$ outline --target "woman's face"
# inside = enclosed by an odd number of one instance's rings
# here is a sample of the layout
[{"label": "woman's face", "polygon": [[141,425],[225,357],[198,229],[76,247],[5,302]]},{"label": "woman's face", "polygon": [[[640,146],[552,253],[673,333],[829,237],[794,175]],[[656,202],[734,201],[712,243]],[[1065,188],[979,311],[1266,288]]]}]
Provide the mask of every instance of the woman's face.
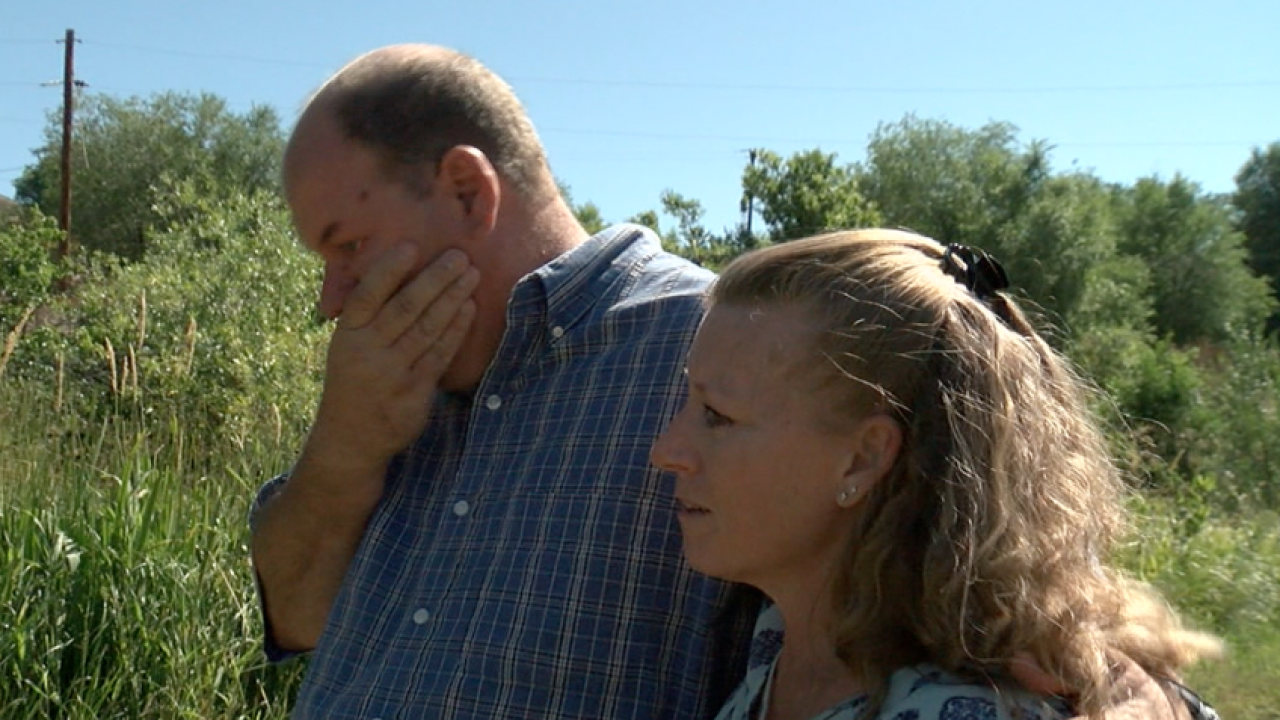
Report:
[{"label": "woman's face", "polygon": [[799,575],[827,578],[844,545],[849,522],[836,497],[850,482],[850,469],[858,461],[849,433],[838,433],[819,422],[823,399],[816,396],[813,324],[802,310],[792,307],[745,308],[719,304],[710,311],[699,330],[688,359],[689,398],[653,447],[651,462],[676,476],[675,494],[686,559],[695,570],[720,578],[752,584],[769,593],[769,586],[796,582]]}]

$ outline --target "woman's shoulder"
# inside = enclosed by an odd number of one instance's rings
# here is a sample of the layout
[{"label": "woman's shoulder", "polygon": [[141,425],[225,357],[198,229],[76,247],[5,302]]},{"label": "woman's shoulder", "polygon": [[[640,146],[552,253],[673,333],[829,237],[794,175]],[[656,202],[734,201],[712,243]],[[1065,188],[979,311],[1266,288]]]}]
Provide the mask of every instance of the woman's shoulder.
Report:
[{"label": "woman's shoulder", "polygon": [[929,663],[900,669],[891,676],[887,696],[878,716],[886,720],[1055,720],[1072,716],[1068,706],[1060,698],[1032,693],[1016,686],[994,686],[960,678]]}]

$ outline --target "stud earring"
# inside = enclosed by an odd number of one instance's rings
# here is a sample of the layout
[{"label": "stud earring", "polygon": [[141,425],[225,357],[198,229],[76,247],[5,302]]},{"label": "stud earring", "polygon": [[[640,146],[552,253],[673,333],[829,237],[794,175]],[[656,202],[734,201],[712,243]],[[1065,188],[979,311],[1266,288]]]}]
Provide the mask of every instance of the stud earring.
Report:
[{"label": "stud earring", "polygon": [[839,506],[847,507],[852,499],[857,495],[857,486],[851,486],[845,489],[844,489],[839,492],[837,501]]}]

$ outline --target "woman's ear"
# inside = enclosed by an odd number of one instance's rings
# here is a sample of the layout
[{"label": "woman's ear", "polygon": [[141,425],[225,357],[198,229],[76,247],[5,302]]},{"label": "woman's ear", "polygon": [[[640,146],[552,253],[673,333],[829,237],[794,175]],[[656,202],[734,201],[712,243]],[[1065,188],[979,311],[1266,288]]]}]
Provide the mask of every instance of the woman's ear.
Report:
[{"label": "woman's ear", "polygon": [[450,149],[442,156],[439,166],[439,178],[433,190],[447,194],[441,199],[454,201],[455,209],[469,235],[486,237],[496,224],[499,204],[501,200],[501,184],[497,173],[485,154],[475,147],[460,145]]},{"label": "woman's ear", "polygon": [[867,492],[886,476],[897,460],[902,444],[902,428],[896,420],[886,414],[874,414],[859,421],[852,438],[852,452],[836,496],[837,504],[843,507],[851,507]]}]

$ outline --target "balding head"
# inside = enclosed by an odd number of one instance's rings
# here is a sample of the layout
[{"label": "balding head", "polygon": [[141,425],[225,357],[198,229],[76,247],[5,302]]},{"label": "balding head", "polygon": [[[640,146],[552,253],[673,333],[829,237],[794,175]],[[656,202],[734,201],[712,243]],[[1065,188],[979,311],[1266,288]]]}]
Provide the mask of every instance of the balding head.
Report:
[{"label": "balding head", "polygon": [[387,174],[422,189],[423,167],[437,164],[446,151],[459,145],[472,146],[483,152],[498,174],[518,193],[531,200],[556,190],[542,148],[532,124],[509,86],[477,61],[450,49],[426,45],[395,45],[368,52],[345,66],[315,93],[299,121],[290,144],[290,155],[319,117],[333,120],[346,139],[360,142],[379,155]]}]

